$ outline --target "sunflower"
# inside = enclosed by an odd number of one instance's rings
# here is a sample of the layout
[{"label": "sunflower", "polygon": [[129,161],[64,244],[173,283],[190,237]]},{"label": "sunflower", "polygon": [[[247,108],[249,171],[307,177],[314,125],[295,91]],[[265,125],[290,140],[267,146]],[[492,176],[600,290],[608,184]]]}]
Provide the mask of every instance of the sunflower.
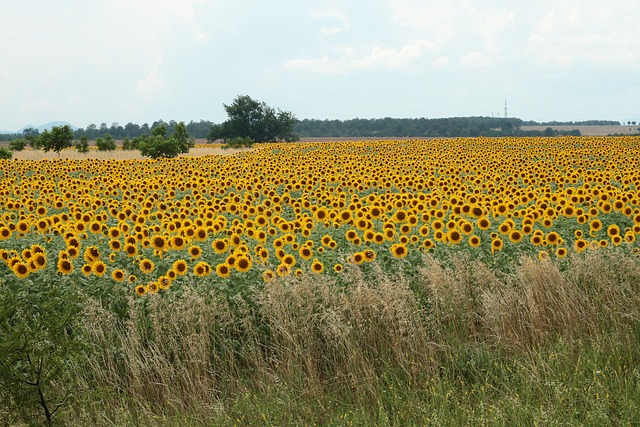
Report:
[{"label": "sunflower", "polygon": [[85,249],[84,256],[84,260],[88,263],[92,263],[96,261],[100,258],[100,253],[97,247],[95,246],[90,246]]},{"label": "sunflower", "polygon": [[344,270],[344,266],[342,264],[338,263],[336,264],[335,264],[333,269],[335,273],[340,273]]},{"label": "sunflower", "polygon": [[295,266],[296,262],[296,261],[295,257],[289,254],[287,254],[282,257],[281,258],[281,262],[291,267]]},{"label": "sunflower", "polygon": [[106,265],[101,261],[97,261],[93,263],[92,268],[93,274],[100,277],[104,275],[106,272]]},{"label": "sunflower", "polygon": [[203,261],[199,261],[193,268],[193,273],[198,277],[204,277],[209,275],[211,270],[210,266],[205,262]]},{"label": "sunflower", "polygon": [[216,266],[216,273],[219,277],[224,278],[228,277],[231,273],[231,267],[226,263],[221,263]]},{"label": "sunflower", "polygon": [[72,263],[69,260],[62,258],[58,260],[57,267],[57,272],[64,275],[68,275],[72,273],[74,268]]},{"label": "sunflower", "polygon": [[126,254],[130,257],[134,257],[138,255],[138,249],[136,244],[128,243],[127,242],[124,249]]},{"label": "sunflower", "polygon": [[11,237],[12,233],[12,231],[7,227],[4,226],[0,227],[0,240],[7,240]]},{"label": "sunflower", "polygon": [[92,221],[89,226],[89,231],[94,234],[97,234],[102,232],[102,225],[100,222],[96,221]]},{"label": "sunflower", "polygon": [[503,242],[500,238],[496,238],[492,240],[491,247],[492,254],[496,252],[498,252],[502,250],[503,246]]},{"label": "sunflower", "polygon": [[112,271],[111,276],[113,280],[117,282],[121,282],[124,281],[125,277],[125,273],[123,270],[119,269],[116,269]]},{"label": "sunflower", "polygon": [[84,264],[81,268],[82,274],[86,276],[92,275],[91,274],[93,270],[91,264]]},{"label": "sunflower", "polygon": [[478,228],[485,231],[489,229],[491,225],[491,224],[490,220],[486,217],[480,217],[482,218],[478,218],[477,223]]},{"label": "sunflower", "polygon": [[345,237],[347,241],[352,241],[358,238],[358,234],[356,230],[350,229],[345,232]]},{"label": "sunflower", "polygon": [[393,244],[390,248],[390,252],[392,253],[393,257],[398,258],[398,259],[406,257],[408,252],[406,247],[402,245],[398,244]]},{"label": "sunflower", "polygon": [[140,284],[135,287],[135,291],[138,296],[142,296],[146,294],[147,290],[146,290],[145,286]]},{"label": "sunflower", "polygon": [[154,294],[158,292],[159,291],[159,287],[157,283],[155,282],[148,282],[146,286],[145,287],[146,292],[152,294]]},{"label": "sunflower", "polygon": [[479,247],[481,243],[481,239],[477,235],[473,235],[469,238],[468,242],[471,248],[477,248]]},{"label": "sunflower", "polygon": [[566,257],[567,253],[567,249],[563,247],[558,247],[555,252],[557,257],[559,258],[563,258]]},{"label": "sunflower", "polygon": [[30,272],[28,266],[22,262],[17,262],[11,266],[11,268],[15,275],[19,278],[23,279],[29,276]]},{"label": "sunflower", "polygon": [[171,285],[171,281],[168,276],[164,275],[163,275],[159,277],[158,278],[156,282],[160,290],[165,290],[169,289]]},{"label": "sunflower", "polygon": [[574,241],[574,248],[578,253],[582,252],[588,248],[588,243],[586,240],[579,238],[578,239]]},{"label": "sunflower", "polygon": [[612,238],[620,235],[620,230],[617,224],[612,224],[608,226],[607,231],[607,235]]},{"label": "sunflower", "polygon": [[549,255],[548,251],[544,250],[541,250],[538,254],[538,259],[542,261],[547,260],[549,259]]},{"label": "sunflower", "polygon": [[283,277],[288,276],[291,272],[291,271],[290,267],[285,264],[280,264],[276,269],[278,276]]},{"label": "sunflower", "polygon": [[593,233],[597,232],[601,230],[603,226],[601,220],[597,219],[593,219],[589,224],[590,232]]},{"label": "sunflower", "polygon": [[324,268],[324,264],[321,262],[316,258],[317,259],[314,259],[311,265],[311,271],[317,274],[319,274],[323,272]]},{"label": "sunflower", "polygon": [[548,244],[553,245],[560,244],[560,237],[558,233],[554,231],[552,231],[546,235],[546,240]]},{"label": "sunflower", "polygon": [[512,225],[509,221],[505,221],[499,225],[498,230],[501,234],[505,234],[503,235],[509,234],[512,229]]},{"label": "sunflower", "polygon": [[521,242],[523,239],[523,233],[517,229],[513,229],[509,234],[509,239],[511,242],[516,244]]},{"label": "sunflower", "polygon": [[172,264],[172,268],[179,276],[186,274],[188,267],[187,262],[184,260],[177,260]]},{"label": "sunflower", "polygon": [[355,252],[351,257],[352,264],[356,264],[358,265],[363,263],[364,261],[364,253],[362,252]]},{"label": "sunflower", "polygon": [[35,265],[37,270],[40,270],[46,268],[47,262],[46,256],[44,254],[40,253],[36,253],[33,258],[33,261]]},{"label": "sunflower", "polygon": [[459,231],[455,229],[451,229],[447,234],[447,241],[455,245],[459,244],[462,240],[462,235]]},{"label": "sunflower", "polygon": [[319,222],[324,222],[326,219],[328,215],[327,209],[323,207],[319,207],[314,213],[314,219]]},{"label": "sunflower", "polygon": [[252,264],[251,260],[247,257],[246,256],[242,256],[238,258],[238,259],[235,266],[236,270],[240,272],[246,272],[250,270],[252,265]]},{"label": "sunflower", "polygon": [[108,231],[108,235],[110,239],[116,239],[120,236],[121,232],[122,231],[118,228],[116,227],[110,227]]},{"label": "sunflower", "polygon": [[139,261],[139,267],[141,272],[145,274],[149,274],[154,271],[155,265],[152,261],[146,258],[145,258]]},{"label": "sunflower", "polygon": [[376,258],[376,254],[372,249],[368,249],[364,251],[363,250],[364,257],[364,261],[369,262],[371,262],[375,260]]},{"label": "sunflower", "polygon": [[313,256],[313,252],[311,248],[307,246],[303,246],[303,247],[299,249],[299,256],[304,260],[309,260]]},{"label": "sunflower", "polygon": [[218,254],[224,253],[227,249],[228,247],[228,243],[226,239],[217,239],[212,242],[211,246],[217,255]]},{"label": "sunflower", "polygon": [[200,247],[196,245],[189,247],[188,251],[192,259],[197,259],[202,255],[202,251]]},{"label": "sunflower", "polygon": [[276,274],[271,270],[265,270],[262,275],[262,277],[265,283],[267,283],[271,282],[276,278]]}]

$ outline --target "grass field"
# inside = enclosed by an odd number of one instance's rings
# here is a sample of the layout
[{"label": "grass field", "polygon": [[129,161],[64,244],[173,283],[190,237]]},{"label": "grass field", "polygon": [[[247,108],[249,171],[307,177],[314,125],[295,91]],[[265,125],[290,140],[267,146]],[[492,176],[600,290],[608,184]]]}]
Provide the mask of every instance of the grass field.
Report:
[{"label": "grass field", "polygon": [[638,235],[640,231],[640,137],[569,137],[312,142],[258,145],[251,151],[217,153],[198,147],[189,156],[160,160],[120,159],[118,150],[107,159],[73,157],[0,161],[0,418],[6,422],[111,425],[631,425],[640,417],[635,402],[640,401],[640,272]]}]

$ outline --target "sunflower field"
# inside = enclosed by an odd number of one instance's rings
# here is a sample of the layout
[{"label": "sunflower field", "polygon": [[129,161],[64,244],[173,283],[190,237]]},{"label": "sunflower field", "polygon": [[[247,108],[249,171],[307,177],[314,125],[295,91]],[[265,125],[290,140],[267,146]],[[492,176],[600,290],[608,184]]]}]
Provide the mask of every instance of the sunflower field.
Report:
[{"label": "sunflower field", "polygon": [[532,425],[536,424],[589,425],[626,424],[638,419],[640,336],[640,137],[485,138],[256,144],[252,150],[222,155],[149,160],[125,159],[0,160],[0,404],[0,418],[15,423],[60,419],[64,425],[174,425],[187,417],[196,425],[408,425],[449,424]]},{"label": "sunflower field", "polygon": [[366,264],[376,260],[390,268],[412,265],[424,251],[462,250],[498,262],[503,258],[534,252],[538,257],[564,257],[568,254],[619,245],[637,253],[640,230],[640,138],[568,137],[564,138],[450,139],[264,145],[253,151],[233,156],[184,157],[170,160],[82,160],[18,161],[2,160],[0,180],[0,275],[10,281],[45,276],[52,280],[71,280],[102,288],[125,287],[137,295],[169,291],[173,287],[207,282],[226,289],[237,287],[246,280],[271,281],[280,276],[311,274],[339,275],[346,264]]}]

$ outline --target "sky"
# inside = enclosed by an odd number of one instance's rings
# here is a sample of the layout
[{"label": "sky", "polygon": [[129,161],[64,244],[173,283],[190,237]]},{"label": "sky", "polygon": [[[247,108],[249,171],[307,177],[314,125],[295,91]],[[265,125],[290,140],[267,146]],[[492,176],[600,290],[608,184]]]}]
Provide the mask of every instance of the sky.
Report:
[{"label": "sky", "polygon": [[634,0],[341,0],[59,0],[2,1],[0,8],[0,130],[15,131],[27,125],[39,125],[52,121],[66,121],[77,127],[105,123],[152,123],[158,119],[184,121],[208,120],[219,123],[227,119],[223,104],[230,104],[237,95],[248,95],[277,109],[291,111],[300,119],[335,119],[401,117],[504,116],[505,100],[509,116],[535,121],[640,120],[640,1]]}]

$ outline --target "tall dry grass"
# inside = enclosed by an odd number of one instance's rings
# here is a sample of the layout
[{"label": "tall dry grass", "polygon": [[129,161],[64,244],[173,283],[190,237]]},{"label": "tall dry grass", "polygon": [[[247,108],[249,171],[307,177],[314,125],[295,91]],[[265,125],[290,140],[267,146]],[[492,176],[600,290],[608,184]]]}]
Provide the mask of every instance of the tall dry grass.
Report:
[{"label": "tall dry grass", "polygon": [[486,265],[455,255],[447,265],[427,254],[416,272],[391,275],[377,267],[366,275],[356,267],[347,269],[342,284],[316,276],[288,279],[251,289],[247,297],[227,298],[204,284],[196,289],[185,289],[182,295],[153,296],[145,303],[131,298],[129,318],[123,321],[95,302],[87,303],[85,331],[96,352],[77,373],[86,390],[94,390],[85,398],[100,405],[78,405],[72,418],[99,423],[127,420],[134,423],[189,413],[203,420],[225,413],[229,401],[245,395],[255,395],[285,388],[290,395],[308,402],[326,396],[348,396],[352,404],[374,408],[387,398],[384,385],[390,376],[424,390],[437,379],[449,376],[463,348],[488,348],[498,353],[526,356],[556,342],[573,343],[597,342],[603,336],[627,337],[631,342],[640,332],[640,264],[637,257],[615,251],[582,254],[561,265],[551,261],[523,258],[515,274],[506,275],[489,269]]}]

